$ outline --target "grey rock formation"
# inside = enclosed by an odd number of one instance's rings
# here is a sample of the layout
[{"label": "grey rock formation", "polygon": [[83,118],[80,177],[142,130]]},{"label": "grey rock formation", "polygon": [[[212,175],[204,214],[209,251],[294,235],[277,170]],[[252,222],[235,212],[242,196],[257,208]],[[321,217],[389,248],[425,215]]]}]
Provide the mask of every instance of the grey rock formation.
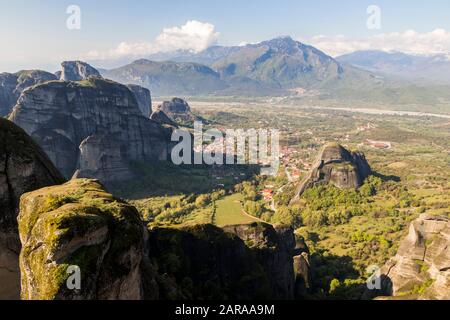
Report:
[{"label": "grey rock formation", "polygon": [[61,71],[60,80],[65,81],[79,81],[88,79],[90,77],[94,77],[101,78],[101,74],[94,68],[88,64],[84,62],[80,61],[64,61],[61,65],[62,69]]},{"label": "grey rock formation", "polygon": [[441,217],[424,214],[411,223],[408,236],[402,241],[396,256],[387,262],[381,271],[382,289],[378,291],[372,291],[368,290],[365,294],[365,298],[372,298],[378,296],[390,296],[394,299],[401,299],[450,300],[450,219],[447,217]]},{"label": "grey rock formation", "polygon": [[296,298],[303,298],[310,291],[312,283],[312,276],[309,253],[310,255],[309,248],[308,248],[303,237],[296,237],[296,244],[295,248],[293,262],[294,260],[294,271],[295,279],[294,294]]},{"label": "grey rock formation", "polygon": [[161,110],[157,110],[151,114],[150,119],[164,125],[172,126],[173,127],[178,128],[178,124],[176,123],[171,119]]},{"label": "grey rock formation", "polygon": [[144,116],[149,117],[152,113],[152,102],[150,90],[147,89],[138,85],[129,84],[131,85],[126,86],[132,91],[135,96],[138,103],[139,108],[143,114]]},{"label": "grey rock formation", "polygon": [[179,114],[183,114],[188,113],[192,110],[191,109],[188,103],[184,100],[180,98],[174,98],[170,101],[164,101],[158,108],[158,109],[163,111],[164,112],[169,116]]},{"label": "grey rock formation", "polygon": [[247,244],[248,247],[257,252],[258,260],[261,264],[268,279],[269,286],[271,289],[271,296],[275,299],[290,299],[294,298],[294,276],[293,255],[295,247],[295,237],[292,228],[278,227],[275,228],[270,225],[258,223],[247,225],[224,227],[225,231],[236,235]]},{"label": "grey rock formation", "polygon": [[0,116],[4,116],[8,114],[16,102],[18,97],[14,93],[15,89],[17,85],[17,76],[9,73],[2,73],[0,76]]},{"label": "grey rock formation", "polygon": [[8,73],[0,73],[0,116],[6,116],[12,109],[20,95],[26,88],[33,86],[37,84],[43,83],[48,81],[57,80],[56,76],[50,73],[44,71],[36,70],[24,70],[26,71],[21,71],[14,74]]},{"label": "grey rock formation", "polygon": [[[102,78],[102,77],[99,71],[90,65],[84,62],[80,61],[66,61],[61,63],[62,70],[55,73],[58,78],[63,81],[80,81],[87,80],[91,77]],[[135,96],[138,103],[139,108],[142,112],[144,116],[149,117],[151,114],[151,109],[152,105],[151,94],[149,90],[145,88],[138,85],[131,84],[126,86],[132,91]]]},{"label": "grey rock formation", "polygon": [[120,141],[120,136],[115,134],[92,134],[82,141],[79,147],[79,167],[73,176],[73,178],[94,177],[102,181],[110,181],[113,176],[115,181],[124,181],[129,179],[134,175],[128,163],[121,154],[121,149],[124,143]]},{"label": "grey rock formation", "polygon": [[301,183],[296,194],[297,199],[306,189],[319,185],[331,184],[342,189],[355,188],[359,188],[367,177],[372,173],[370,166],[365,158],[364,154],[357,152],[350,152],[337,143],[330,143],[325,146],[315,162],[314,166],[306,177]]},{"label": "grey rock formation", "polygon": [[[192,126],[193,122],[199,120],[196,116],[192,114],[191,109],[188,103],[184,100],[180,98],[174,98],[170,101],[165,101],[160,105],[158,106],[157,111],[161,111],[170,119],[174,122],[182,126]],[[162,118],[160,115],[157,117]]]},{"label": "grey rock formation", "polygon": [[[139,214],[135,208],[116,199],[105,191],[97,180],[78,179],[59,186],[41,189],[22,196],[19,219],[20,238],[23,246],[20,255],[21,283],[21,298],[28,300],[89,300],[93,299],[108,300],[114,299],[137,300],[143,298],[141,267],[144,251],[145,230],[139,218]],[[80,271],[80,287],[69,288],[67,283],[76,284],[76,280],[72,281],[68,277]]]},{"label": "grey rock formation", "polygon": [[105,183],[133,178],[129,164],[133,161],[166,161],[170,153],[171,144],[170,139],[171,130],[143,116],[139,108],[135,97],[127,87],[108,80],[97,78],[89,78],[81,82],[51,82],[28,89],[22,95],[10,116],[11,120],[20,126],[35,139],[62,173],[68,178],[73,176],[87,178],[100,178]]},{"label": "grey rock formation", "polygon": [[0,242],[0,299],[15,299],[19,297],[19,270],[18,257],[20,250],[20,245],[17,222],[17,216],[19,212],[19,202],[22,194],[47,186],[62,183],[64,179],[37,144],[21,129],[8,120],[0,118]]},{"label": "grey rock formation", "polygon": [[294,265],[295,283],[294,296],[300,298],[307,294],[310,288],[311,284],[311,268],[309,260],[309,256],[307,253],[303,253],[294,257]]},{"label": "grey rock formation", "polygon": [[294,282],[293,255],[295,244],[293,232],[288,228],[280,228],[274,229],[271,225],[256,223],[255,224],[231,226],[221,229],[211,225],[201,225],[184,228],[180,230],[172,229],[157,229],[149,231],[149,255],[157,264],[160,275],[152,280],[158,284],[161,299],[218,299],[240,299],[244,300],[261,299],[294,299]]}]

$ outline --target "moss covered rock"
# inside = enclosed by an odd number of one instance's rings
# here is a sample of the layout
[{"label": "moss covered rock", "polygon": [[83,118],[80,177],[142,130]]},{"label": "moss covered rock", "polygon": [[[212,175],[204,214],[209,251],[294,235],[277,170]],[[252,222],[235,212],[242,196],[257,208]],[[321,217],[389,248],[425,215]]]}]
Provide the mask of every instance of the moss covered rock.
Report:
[{"label": "moss covered rock", "polygon": [[[59,186],[46,188],[26,194],[22,197],[20,205],[19,226],[20,236],[23,246],[20,256],[20,264],[22,280],[22,299],[142,299],[141,265],[144,249],[144,229],[135,208],[115,198],[104,190],[101,184],[95,180],[78,179]],[[69,286],[73,273],[67,271],[80,270],[81,281],[79,288]]]}]

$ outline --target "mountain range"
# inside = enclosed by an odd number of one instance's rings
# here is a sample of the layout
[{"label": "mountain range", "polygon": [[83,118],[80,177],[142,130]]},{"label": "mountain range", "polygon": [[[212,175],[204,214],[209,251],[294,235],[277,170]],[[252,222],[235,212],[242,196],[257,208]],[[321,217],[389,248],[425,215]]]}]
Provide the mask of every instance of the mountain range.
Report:
[{"label": "mountain range", "polygon": [[298,99],[329,100],[351,103],[357,102],[366,105],[390,105],[394,108],[408,109],[412,106],[415,111],[422,111],[426,110],[440,112],[446,109],[445,104],[450,101],[450,71],[450,63],[445,56],[426,57],[409,55],[402,53],[390,53],[379,51],[361,51],[335,58],[315,48],[288,37],[281,37],[246,46],[213,46],[198,53],[180,50],[171,52],[154,54],[121,67],[109,70],[100,70],[103,76],[121,83],[132,83],[151,89],[153,96],[280,96]]},{"label": "mountain range", "polygon": [[448,55],[417,56],[399,52],[367,51],[358,51],[337,58],[338,61],[344,64],[350,64],[362,69],[380,74],[384,74],[386,76],[395,77],[401,80],[407,80],[415,83],[422,84],[432,83],[439,84],[450,84],[450,60]]},{"label": "mountain range", "polygon": [[155,95],[201,95],[206,94],[229,95],[287,95],[291,93],[306,90],[324,90],[328,91],[339,88],[364,85],[377,86],[384,81],[370,72],[341,63],[318,49],[294,40],[289,37],[282,37],[255,44],[250,44],[243,46],[225,47],[215,46],[198,53],[183,51],[178,51],[165,54],[157,54],[116,69],[102,71],[103,76],[122,83],[134,83],[151,89]]},{"label": "mountain range", "polygon": [[[378,51],[361,51],[335,58],[311,46],[287,37],[280,37],[268,41],[240,46],[213,46],[200,52],[185,51],[181,50],[155,54],[112,69],[96,69],[77,70],[83,73],[94,73],[123,84],[137,85],[151,90],[153,96],[167,97],[182,96],[278,96],[318,101],[323,100],[331,100],[346,104],[356,102],[366,105],[389,105],[395,108],[407,109],[412,107],[416,111],[445,111],[450,100],[450,62],[445,55],[428,57]],[[14,88],[21,88],[18,74],[0,74],[0,114],[5,116],[17,100],[21,91]],[[49,74],[50,80],[63,78],[61,74]],[[42,82],[40,77],[33,76],[31,85]],[[145,110],[144,114],[149,114],[149,110]]]}]

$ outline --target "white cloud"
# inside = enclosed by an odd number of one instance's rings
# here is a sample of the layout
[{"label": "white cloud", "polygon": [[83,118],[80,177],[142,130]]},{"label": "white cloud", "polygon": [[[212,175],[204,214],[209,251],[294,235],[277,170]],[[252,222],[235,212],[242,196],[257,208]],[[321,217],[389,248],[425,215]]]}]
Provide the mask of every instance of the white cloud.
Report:
[{"label": "white cloud", "polygon": [[159,34],[153,42],[134,42],[136,43],[124,42],[120,43],[116,48],[105,51],[92,50],[83,58],[90,60],[98,60],[117,59],[125,57],[140,57],[159,52],[167,52],[181,49],[184,50],[190,50],[194,52],[199,52],[209,47],[217,42],[219,35],[215,30],[215,26],[209,23],[205,23],[194,20],[190,20],[180,27],[165,28],[160,35]]},{"label": "white cloud", "polygon": [[398,51],[416,55],[425,55],[448,54],[450,51],[450,31],[443,29],[437,29],[433,31],[422,33],[410,30],[403,32],[384,33],[365,38],[350,38],[342,35],[334,36],[325,36],[321,35],[306,39],[300,39],[304,42],[316,47],[333,56],[337,56],[348,53],[360,50],[371,50],[394,51]]}]

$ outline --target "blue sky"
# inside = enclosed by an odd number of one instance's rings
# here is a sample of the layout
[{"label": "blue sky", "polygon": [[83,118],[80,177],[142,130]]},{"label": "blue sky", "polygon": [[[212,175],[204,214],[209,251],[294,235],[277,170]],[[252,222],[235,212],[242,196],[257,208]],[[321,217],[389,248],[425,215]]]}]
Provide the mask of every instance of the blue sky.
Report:
[{"label": "blue sky", "polygon": [[[0,71],[14,71],[24,68],[56,68],[60,60],[80,58],[94,52],[102,59],[117,58],[123,50],[114,51],[120,43],[133,44],[125,47],[140,52],[155,50],[154,40],[167,28],[181,27],[189,21],[194,20],[214,27],[204,43],[218,43],[224,45],[236,45],[242,42],[256,42],[282,35],[290,35],[294,38],[310,42],[325,51],[342,46],[342,52],[373,46],[385,49],[408,49],[408,42],[402,42],[406,37],[410,42],[425,41],[421,47],[414,47],[414,50],[423,51],[431,44],[438,51],[446,50],[447,33],[450,29],[450,2],[446,0],[413,1],[393,0],[320,0],[316,1],[288,0],[271,1],[267,0],[168,0],[162,1],[120,0],[42,0],[38,1],[22,0],[0,0],[0,38],[2,42],[0,53]],[[66,28],[66,8],[73,3],[81,8],[81,30],[71,31]],[[381,8],[381,30],[369,30],[365,24],[368,18],[367,7],[373,4]],[[402,33],[414,29],[414,34],[396,36],[391,33]],[[181,33],[176,30],[169,34],[179,37]],[[392,43],[403,43],[403,47],[395,48]],[[429,34],[436,29],[440,29],[441,33]],[[435,45],[438,40],[445,43]],[[347,42],[352,44],[344,48]],[[360,46],[357,41],[365,44]]]}]

